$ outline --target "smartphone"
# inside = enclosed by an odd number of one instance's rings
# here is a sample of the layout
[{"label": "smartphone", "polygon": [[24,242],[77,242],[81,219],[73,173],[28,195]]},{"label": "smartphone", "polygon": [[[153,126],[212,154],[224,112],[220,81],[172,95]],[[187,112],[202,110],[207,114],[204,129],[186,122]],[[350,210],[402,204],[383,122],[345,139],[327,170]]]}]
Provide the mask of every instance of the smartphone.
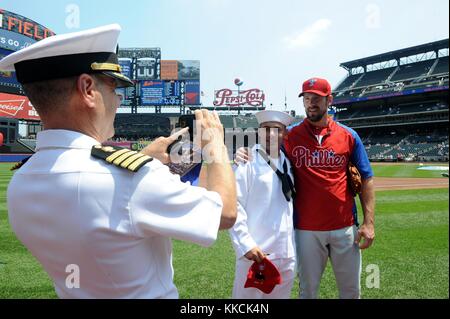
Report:
[{"label": "smartphone", "polygon": [[178,121],[177,127],[181,129],[187,127],[189,128],[189,139],[185,138],[187,137],[180,136],[177,141],[170,144],[167,151],[171,157],[171,162],[167,164],[167,165],[172,173],[180,175],[182,177],[192,170],[195,167],[199,164],[201,164],[201,149],[196,148],[193,142],[194,134],[194,125],[195,115],[189,113],[189,115],[181,115]]},{"label": "smartphone", "polygon": [[184,115],[180,116],[178,123],[179,127],[182,128],[188,127],[189,129],[189,133],[190,141],[193,142],[194,134],[194,124],[195,116],[194,114],[190,114],[188,115]]},{"label": "smartphone", "polygon": [[[177,124],[176,127],[180,129],[187,127],[189,128],[189,138],[190,142],[193,142],[193,136],[195,115],[191,114],[187,115],[184,115],[180,116]],[[172,149],[182,141],[183,137],[181,135],[177,140],[169,145],[167,151],[170,155]]]}]

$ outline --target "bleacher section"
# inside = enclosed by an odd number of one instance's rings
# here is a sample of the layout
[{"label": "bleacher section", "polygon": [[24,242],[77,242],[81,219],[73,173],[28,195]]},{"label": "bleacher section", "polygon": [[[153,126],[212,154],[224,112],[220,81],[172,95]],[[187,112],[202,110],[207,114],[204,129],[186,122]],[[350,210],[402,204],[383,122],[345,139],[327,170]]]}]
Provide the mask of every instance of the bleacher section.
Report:
[{"label": "bleacher section", "polygon": [[255,116],[238,116],[235,118],[236,122],[236,127],[243,128],[243,129],[252,128],[258,128],[258,126],[259,126]]},{"label": "bleacher section", "polygon": [[364,87],[372,85],[384,83],[388,76],[395,70],[395,66],[391,68],[383,69],[382,70],[372,71],[365,73],[364,77],[358,82],[356,86],[359,87]]},{"label": "bleacher section", "polygon": [[171,132],[170,120],[168,117],[155,114],[126,114],[121,113],[117,114],[114,122],[115,132],[115,138],[125,138],[129,140],[138,140],[144,137],[151,139],[161,136],[169,136]]},{"label": "bleacher section", "polygon": [[436,67],[431,75],[428,74],[436,60],[431,60],[400,66],[388,82],[389,75],[393,73],[396,68],[390,68],[382,70],[368,72],[364,74],[360,81],[353,86],[345,86],[342,84],[354,83],[354,75],[349,76],[334,92],[335,100],[362,97],[368,97],[409,90],[426,88],[436,86],[448,86],[448,59],[439,58],[444,60],[440,63],[437,63]]},{"label": "bleacher section", "polygon": [[340,64],[350,73],[335,89],[333,94],[336,102],[358,101],[368,99],[375,99],[388,96],[394,96],[414,94],[422,92],[425,90],[448,86],[449,82],[449,70],[448,39],[390,52],[348,62]]},{"label": "bleacher section", "polygon": [[25,147],[32,151],[34,151],[36,148],[36,139],[26,139],[22,138],[24,139],[19,139],[19,143],[23,145]]},{"label": "bleacher section", "polygon": [[342,99],[347,98],[353,98],[360,97],[363,91],[362,87],[358,89],[350,89],[346,91],[336,92],[335,98],[337,99],[338,98]]},{"label": "bleacher section", "polygon": [[405,133],[405,129],[388,131],[383,130],[373,132],[368,137],[361,136],[370,160],[403,160],[407,159],[412,160],[429,160],[431,159],[443,161],[448,161],[449,156],[448,147],[448,128],[441,127],[437,129],[429,128],[424,128],[418,132],[409,134]]},{"label": "bleacher section", "polygon": [[366,108],[362,108],[347,110],[337,113],[336,118],[341,121],[352,119],[359,119],[377,116],[398,115],[404,114],[423,113],[427,113],[435,111],[439,111],[448,110],[449,108],[448,104],[438,101],[433,102],[432,101],[425,103],[411,103],[394,105],[386,106],[381,105],[376,107]]},{"label": "bleacher section", "polygon": [[433,147],[430,147],[428,151],[423,152],[419,154],[419,156],[424,157],[436,157],[447,156],[448,158],[449,152],[449,146],[448,142],[446,143],[440,143],[435,145],[437,146]]},{"label": "bleacher section", "polygon": [[447,56],[448,57],[443,57],[439,58],[438,64],[437,64],[432,73],[432,75],[435,75],[447,73],[448,75],[449,69],[449,57]]},{"label": "bleacher section", "polygon": [[417,156],[422,153],[426,150],[430,148],[434,148],[437,144],[430,144],[425,143],[421,144],[410,144],[398,145],[394,146],[391,150],[384,154],[384,156],[389,157],[391,156],[397,158],[405,158]]},{"label": "bleacher section", "polygon": [[226,128],[234,128],[235,126],[234,120],[234,116],[232,115],[219,115],[221,122],[225,129]]},{"label": "bleacher section", "polygon": [[[338,121],[354,129],[359,133],[371,160],[380,161],[414,160],[419,161],[449,161],[449,146],[448,124],[449,116],[448,93],[449,74],[448,39],[443,40],[376,55],[347,62],[340,64],[350,73],[333,92],[334,98],[335,116]],[[381,67],[385,69],[354,74],[363,70],[368,70]]]},{"label": "bleacher section", "polygon": [[335,90],[338,91],[345,90],[351,87],[355,81],[356,81],[363,75],[361,74],[354,74],[356,75],[351,75],[346,78]]},{"label": "bleacher section", "polygon": [[408,157],[416,159],[422,158],[423,159],[427,157],[446,158],[448,159],[449,153],[448,142],[444,142],[440,143],[430,143],[410,144],[396,145],[389,151],[382,155],[386,157],[409,158]]},{"label": "bleacher section", "polygon": [[384,144],[394,145],[399,143],[407,137],[408,136],[402,133],[393,131],[395,132],[395,134],[387,133],[382,133],[378,135],[373,135],[367,138],[363,138],[363,143],[366,145],[386,145]]},{"label": "bleacher section", "polygon": [[427,74],[432,66],[437,60],[433,59],[426,61],[413,63],[400,66],[399,70],[395,74],[391,79],[392,82],[403,80],[410,80],[418,78]]},{"label": "bleacher section", "polygon": [[366,150],[370,159],[372,159],[379,155],[390,148],[392,146],[390,145],[386,145],[382,144],[384,145],[368,145],[366,146]]}]

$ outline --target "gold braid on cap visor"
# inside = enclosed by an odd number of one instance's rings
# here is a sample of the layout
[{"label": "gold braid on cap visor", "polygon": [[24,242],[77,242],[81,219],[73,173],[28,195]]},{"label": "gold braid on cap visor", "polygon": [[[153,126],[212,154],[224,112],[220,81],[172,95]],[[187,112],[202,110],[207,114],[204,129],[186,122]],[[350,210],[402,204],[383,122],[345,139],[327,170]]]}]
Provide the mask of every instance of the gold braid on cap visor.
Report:
[{"label": "gold braid on cap visor", "polygon": [[120,65],[111,63],[97,63],[95,62],[91,64],[91,69],[97,71],[106,71],[121,72],[121,68]]}]

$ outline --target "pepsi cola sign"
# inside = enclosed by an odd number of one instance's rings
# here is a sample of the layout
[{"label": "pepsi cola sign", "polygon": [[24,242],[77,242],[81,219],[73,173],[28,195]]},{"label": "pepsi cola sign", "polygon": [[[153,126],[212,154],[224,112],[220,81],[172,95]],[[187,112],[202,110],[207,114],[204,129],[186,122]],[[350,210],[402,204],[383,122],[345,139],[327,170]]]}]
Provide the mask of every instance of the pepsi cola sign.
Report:
[{"label": "pepsi cola sign", "polygon": [[263,106],[265,99],[265,95],[263,91],[259,89],[255,88],[253,89],[244,90],[240,91],[227,89],[222,89],[215,92],[215,99],[213,104],[217,107],[221,106],[236,107],[245,106],[249,106],[256,107]]}]

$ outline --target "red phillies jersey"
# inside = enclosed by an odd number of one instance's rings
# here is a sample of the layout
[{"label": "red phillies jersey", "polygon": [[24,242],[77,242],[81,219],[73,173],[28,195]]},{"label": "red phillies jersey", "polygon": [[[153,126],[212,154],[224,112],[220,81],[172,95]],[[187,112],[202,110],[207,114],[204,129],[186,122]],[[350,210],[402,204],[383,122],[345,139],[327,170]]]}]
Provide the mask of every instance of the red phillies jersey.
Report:
[{"label": "red phillies jersey", "polygon": [[[327,128],[318,130],[306,120],[290,129],[285,145],[287,155],[291,162],[294,171],[296,191],[295,205],[296,217],[296,228],[303,230],[322,231],[327,231],[339,229],[353,225],[356,221],[356,204],[347,183],[346,169],[350,159],[358,168],[363,179],[373,176],[367,154],[357,133],[351,129],[329,119]],[[324,135],[321,140],[316,138],[315,134]]]}]

